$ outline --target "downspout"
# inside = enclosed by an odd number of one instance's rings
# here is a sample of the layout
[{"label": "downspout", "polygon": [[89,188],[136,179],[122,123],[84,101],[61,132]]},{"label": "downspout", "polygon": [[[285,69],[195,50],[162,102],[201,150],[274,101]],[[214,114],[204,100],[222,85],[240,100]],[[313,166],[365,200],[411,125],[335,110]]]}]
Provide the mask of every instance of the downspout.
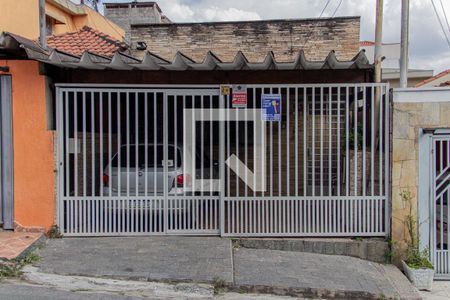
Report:
[{"label": "downspout", "polygon": [[45,5],[45,0],[38,0],[39,2],[39,43],[42,48],[46,48],[46,24]]}]

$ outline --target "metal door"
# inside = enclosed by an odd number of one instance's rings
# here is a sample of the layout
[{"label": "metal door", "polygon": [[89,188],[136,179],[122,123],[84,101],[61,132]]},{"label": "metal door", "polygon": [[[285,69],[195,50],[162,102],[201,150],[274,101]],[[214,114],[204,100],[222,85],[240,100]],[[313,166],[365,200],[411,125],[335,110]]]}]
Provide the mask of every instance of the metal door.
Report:
[{"label": "metal door", "polygon": [[[219,90],[182,90],[171,90],[166,92],[165,110],[164,114],[170,116],[164,124],[164,144],[169,146],[164,148],[164,156],[167,162],[164,166],[165,172],[169,177],[167,184],[173,186],[166,198],[167,204],[167,232],[171,234],[207,234],[218,235],[220,231],[220,222],[219,218],[220,198],[218,185],[219,179],[219,154],[222,142],[219,138],[219,122],[213,120],[213,110],[219,108]],[[170,157],[169,152],[170,147],[178,150],[180,154]],[[168,169],[172,166],[179,167],[179,173],[175,174]],[[198,114],[198,119],[187,122],[188,118]]]},{"label": "metal door", "polygon": [[450,280],[450,266],[449,245],[450,239],[449,231],[450,227],[448,222],[450,215],[450,208],[449,204],[450,196],[450,135],[444,136],[435,136],[432,140],[432,163],[431,168],[432,172],[431,181],[431,198],[434,210],[433,213],[434,217],[431,237],[432,245],[432,256],[437,277],[442,277]]},{"label": "metal door", "polygon": [[11,76],[7,75],[2,75],[0,78],[0,225],[3,224],[3,229],[13,229],[13,160],[12,117],[12,97]]}]

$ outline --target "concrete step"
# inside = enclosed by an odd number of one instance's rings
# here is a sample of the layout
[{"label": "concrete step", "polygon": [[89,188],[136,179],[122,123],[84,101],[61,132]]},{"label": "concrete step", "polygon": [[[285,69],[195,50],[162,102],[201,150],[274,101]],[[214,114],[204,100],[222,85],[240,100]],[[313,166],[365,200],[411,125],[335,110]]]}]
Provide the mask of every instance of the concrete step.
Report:
[{"label": "concrete step", "polygon": [[389,247],[388,242],[381,238],[367,238],[361,239],[339,238],[266,238],[243,238],[234,240],[234,246],[252,249],[263,249],[287,251],[314,253],[320,254],[349,256],[380,263],[384,263],[388,261]]}]

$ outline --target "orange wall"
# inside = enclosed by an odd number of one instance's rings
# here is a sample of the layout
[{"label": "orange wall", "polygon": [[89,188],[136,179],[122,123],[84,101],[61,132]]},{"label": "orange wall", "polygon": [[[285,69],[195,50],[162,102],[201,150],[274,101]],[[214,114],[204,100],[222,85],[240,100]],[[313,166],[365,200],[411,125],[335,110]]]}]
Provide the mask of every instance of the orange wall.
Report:
[{"label": "orange wall", "polygon": [[38,38],[39,34],[39,8],[37,0],[0,0],[1,11],[0,24],[0,32],[7,31],[33,39]]},{"label": "orange wall", "polygon": [[[85,5],[71,5],[77,7],[78,12],[76,13],[66,11],[48,1],[47,0],[45,8],[48,15],[54,14],[65,20],[63,24],[56,24],[54,28],[54,34],[60,34],[68,32],[74,32],[79,31],[85,25],[105,33],[121,41],[125,34],[124,30],[114,23],[92,9]],[[4,31],[8,31],[31,39],[35,39],[39,37],[39,13],[38,0],[0,0],[0,10],[1,14],[0,21],[0,32]],[[63,5],[66,2],[60,1]]]},{"label": "orange wall", "polygon": [[54,192],[55,188],[54,171],[54,165],[53,132],[46,129],[46,114],[45,77],[38,74],[38,62],[22,60],[0,60],[0,66],[9,65],[12,78],[13,127],[14,159],[14,221],[25,227],[38,226],[47,229],[54,223],[55,209]]}]

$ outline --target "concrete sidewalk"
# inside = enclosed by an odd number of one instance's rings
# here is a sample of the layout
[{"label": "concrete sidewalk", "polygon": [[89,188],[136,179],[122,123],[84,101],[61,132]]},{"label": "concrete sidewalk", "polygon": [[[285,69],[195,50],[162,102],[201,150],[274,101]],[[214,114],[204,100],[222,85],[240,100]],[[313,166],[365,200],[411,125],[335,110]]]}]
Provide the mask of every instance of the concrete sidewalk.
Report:
[{"label": "concrete sidewalk", "polygon": [[47,247],[38,251],[42,259],[37,265],[39,272],[64,275],[72,275],[132,280],[174,282],[222,283],[230,290],[242,292],[253,292],[313,298],[329,298],[346,299],[350,298],[369,299],[420,299],[419,295],[399,270],[393,266],[380,264],[350,257],[272,250],[233,248],[231,240],[212,237],[172,237],[83,238],[68,238],[48,241]]}]

